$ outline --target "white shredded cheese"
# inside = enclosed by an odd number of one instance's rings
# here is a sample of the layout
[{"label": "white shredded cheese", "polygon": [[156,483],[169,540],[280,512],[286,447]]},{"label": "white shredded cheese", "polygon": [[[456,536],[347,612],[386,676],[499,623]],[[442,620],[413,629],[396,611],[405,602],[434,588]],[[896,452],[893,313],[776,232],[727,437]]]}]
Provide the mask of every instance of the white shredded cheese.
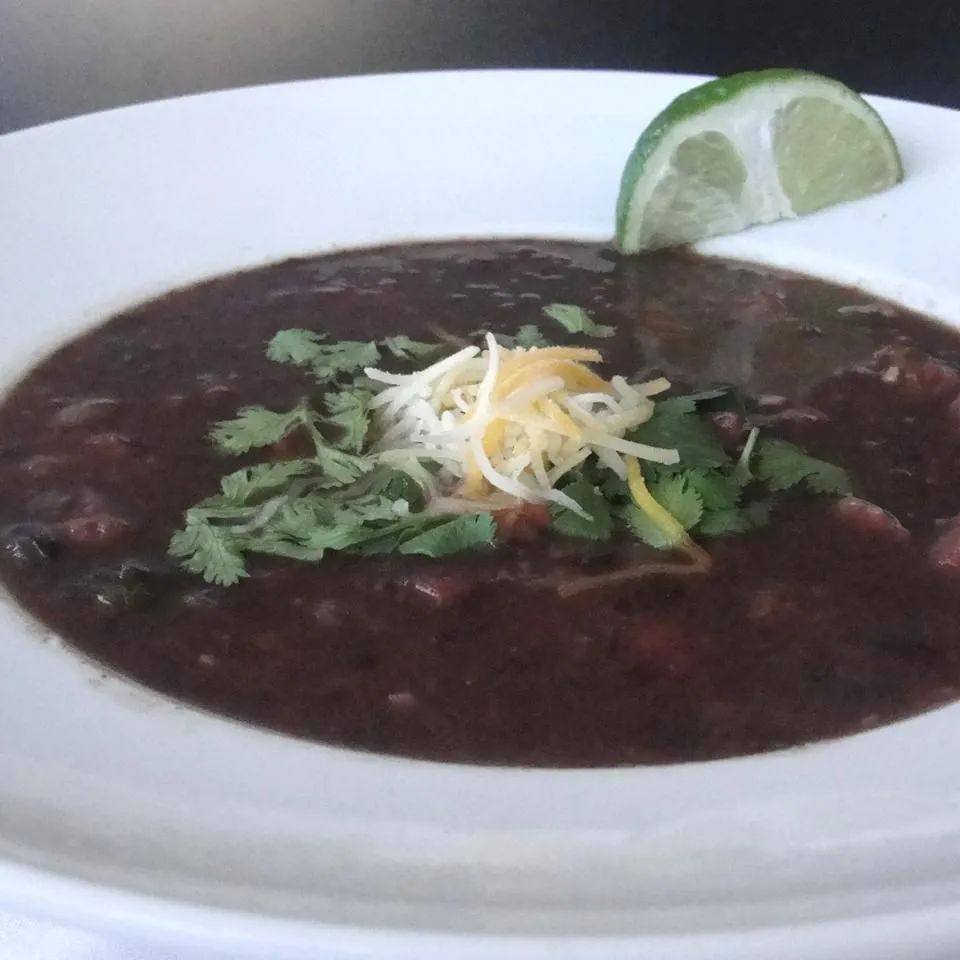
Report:
[{"label": "white shredded cheese", "polygon": [[[485,349],[470,346],[420,371],[405,376],[367,367],[366,376],[384,386],[371,403],[378,440],[373,451],[382,461],[409,472],[433,499],[459,504],[458,510],[489,509],[501,499],[559,503],[582,513],[576,502],[555,487],[565,475],[592,456],[621,478],[627,476],[622,454],[664,464],[677,463],[677,451],[625,440],[625,434],[651,418],[656,403],[650,398],[671,386],[663,377],[636,385],[617,375],[608,383],[586,366],[602,359],[596,349],[566,347],[505,349],[487,332]],[[440,467],[435,474],[423,468],[420,461],[432,461]]]}]

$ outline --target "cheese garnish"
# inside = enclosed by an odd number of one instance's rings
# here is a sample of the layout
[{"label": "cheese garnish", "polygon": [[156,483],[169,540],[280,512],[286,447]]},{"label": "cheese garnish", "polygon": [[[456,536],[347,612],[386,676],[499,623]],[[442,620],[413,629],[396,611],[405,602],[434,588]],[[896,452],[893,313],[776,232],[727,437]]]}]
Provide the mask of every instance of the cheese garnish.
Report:
[{"label": "cheese garnish", "polygon": [[[377,440],[372,452],[381,460],[409,473],[433,495],[441,494],[448,509],[453,501],[468,509],[493,509],[514,501],[555,502],[582,513],[580,506],[556,487],[564,476],[592,456],[623,480],[629,475],[625,456],[668,465],[678,462],[678,450],[651,446],[626,439],[626,434],[652,417],[655,396],[671,386],[664,378],[633,385],[618,375],[606,381],[587,366],[603,360],[596,349],[568,347],[504,348],[487,332],[485,350],[473,345],[415,373],[403,375],[366,367],[367,377],[386,386],[371,401]],[[438,474],[432,475],[420,461],[433,461],[441,466]]]}]

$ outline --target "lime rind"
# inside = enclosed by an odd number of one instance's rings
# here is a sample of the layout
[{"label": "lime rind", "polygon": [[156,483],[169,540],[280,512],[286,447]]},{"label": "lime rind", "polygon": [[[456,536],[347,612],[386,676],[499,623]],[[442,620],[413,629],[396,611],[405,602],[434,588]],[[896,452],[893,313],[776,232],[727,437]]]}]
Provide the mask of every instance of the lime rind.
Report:
[{"label": "lime rind", "polygon": [[[864,99],[840,82],[805,70],[770,69],[742,73],[707,82],[680,95],[649,124],[637,141],[624,168],[616,209],[616,244],[625,253],[704,238],[808,212],[809,205],[784,191],[776,166],[773,122],[757,123],[758,117],[771,121],[785,108],[803,98],[823,101],[861,122],[878,154],[877,162],[884,175],[866,189],[852,191],[839,199],[826,192],[824,205],[883,189],[902,179],[903,170],[896,144],[877,112]],[[702,183],[713,175],[691,178],[686,190],[702,189],[701,201],[705,206],[699,225],[691,212],[684,221],[684,211],[692,199],[683,195],[684,185],[672,182],[675,153],[685,142],[711,133],[723,135],[744,160],[749,174],[739,192],[717,193],[715,185]],[[667,231],[658,228],[670,203],[680,204],[670,209],[671,222]]]}]

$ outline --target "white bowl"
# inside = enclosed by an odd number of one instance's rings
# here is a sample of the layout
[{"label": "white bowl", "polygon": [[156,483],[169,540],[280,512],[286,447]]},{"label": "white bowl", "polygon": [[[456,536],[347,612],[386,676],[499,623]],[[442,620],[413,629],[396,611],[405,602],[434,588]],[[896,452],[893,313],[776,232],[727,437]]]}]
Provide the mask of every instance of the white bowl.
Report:
[{"label": "white bowl", "polygon": [[[859,736],[759,757],[660,768],[574,771],[475,768],[384,758],[298,742],[181,706],[98,669],[43,637],[9,602],[0,605],[0,904],[109,932],[152,938],[175,946],[216,945],[237,957],[569,958],[821,960],[941,957],[960,946],[960,707],[951,706]],[[0,138],[0,277],[5,323],[0,372],[9,381],[46,347],[132,301],[214,273],[332,247],[413,238],[502,235],[607,237],[622,163],[638,132],[659,108],[696,78],[641,74],[488,72],[346,79],[235,91],[115,111]],[[903,150],[908,180],[890,192],[808,218],[709,244],[708,250],[795,267],[857,284],[960,325],[960,251],[956,230],[960,184],[960,113],[877,99]]]}]

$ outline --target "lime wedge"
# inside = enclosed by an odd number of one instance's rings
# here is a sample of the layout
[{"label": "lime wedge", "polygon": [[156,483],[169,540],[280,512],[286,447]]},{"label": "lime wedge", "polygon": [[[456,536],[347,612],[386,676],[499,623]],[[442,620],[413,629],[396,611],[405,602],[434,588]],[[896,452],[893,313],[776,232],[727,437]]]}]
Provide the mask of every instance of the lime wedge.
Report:
[{"label": "lime wedge", "polygon": [[880,116],[857,94],[838,81],[800,70],[775,69],[737,74],[708,82],[677,97],[642,133],[628,159],[622,177],[616,212],[616,244],[625,253],[689,242],[811,212],[886,189],[902,179],[903,171],[896,144]]}]

